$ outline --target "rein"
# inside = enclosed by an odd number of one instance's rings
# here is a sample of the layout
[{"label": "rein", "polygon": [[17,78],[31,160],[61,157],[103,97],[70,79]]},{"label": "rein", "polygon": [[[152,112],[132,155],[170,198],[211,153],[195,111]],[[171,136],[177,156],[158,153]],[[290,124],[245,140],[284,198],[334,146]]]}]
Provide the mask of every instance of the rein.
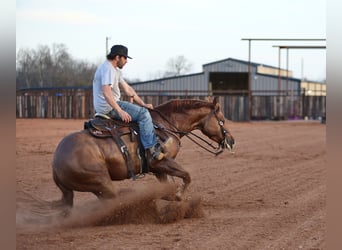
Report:
[{"label": "rein", "polygon": [[[158,113],[161,117],[171,125],[175,130],[171,130],[166,128],[161,127],[157,125],[156,124],[156,128],[158,128],[173,134],[177,134],[186,136],[189,139],[194,143],[200,147],[208,152],[213,154],[216,156],[223,152],[223,150],[219,147],[217,148],[214,146],[209,142],[201,137],[192,132],[193,131],[187,132],[181,131],[173,124],[169,120],[165,115],[158,110],[153,109],[149,109],[150,111],[154,111]],[[189,136],[191,135],[195,137],[203,142],[205,142],[207,145],[216,150],[217,151],[213,151],[205,147],[198,142],[193,139],[193,138]]]},{"label": "rein", "polygon": [[201,140],[211,147],[217,151],[213,151],[209,149],[208,149],[196,141],[188,135],[186,134],[185,136],[197,145],[208,152],[214,154],[216,156],[222,153],[223,151],[222,149],[218,147],[218,148],[215,147],[211,144],[213,143],[210,143],[204,139],[197,135],[192,132],[190,132],[190,134]]}]

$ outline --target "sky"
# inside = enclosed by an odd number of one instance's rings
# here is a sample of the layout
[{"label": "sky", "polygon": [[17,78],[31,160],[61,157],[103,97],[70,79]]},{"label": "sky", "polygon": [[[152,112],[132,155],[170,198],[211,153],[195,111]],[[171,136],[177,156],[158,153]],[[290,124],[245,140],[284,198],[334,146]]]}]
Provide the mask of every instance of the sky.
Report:
[{"label": "sky", "polygon": [[[123,68],[124,78],[146,80],[160,77],[167,68],[168,59],[182,55],[192,64],[191,70],[187,73],[197,73],[202,72],[202,65],[227,58],[232,58],[248,61],[248,42],[241,39],[246,38],[284,38],[307,39],[326,39],[326,0],[291,0],[285,1],[263,0],[141,0],[16,0],[16,52],[20,49],[36,49],[40,45],[46,45],[51,48],[54,43],[60,43],[65,44],[69,52],[74,58],[99,64],[105,60],[106,50],[106,37],[110,48],[113,44],[122,44],[128,47],[129,55],[134,59],[129,59],[127,65]],[[326,49],[300,49],[298,50],[289,50],[289,68],[293,73],[294,77],[318,81],[326,79]],[[325,41],[315,42],[295,41],[251,41],[251,61],[278,67],[279,55],[278,45],[297,45],[306,46],[310,45],[325,46]],[[286,68],[286,50],[281,50],[281,67]]]}]

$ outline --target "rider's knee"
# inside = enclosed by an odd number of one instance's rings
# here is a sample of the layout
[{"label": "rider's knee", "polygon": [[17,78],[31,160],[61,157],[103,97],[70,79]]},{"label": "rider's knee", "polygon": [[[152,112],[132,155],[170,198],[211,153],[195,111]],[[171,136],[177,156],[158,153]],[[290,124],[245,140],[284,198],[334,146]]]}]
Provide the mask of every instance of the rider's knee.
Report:
[{"label": "rider's knee", "polygon": [[140,117],[142,120],[150,120],[152,123],[152,119],[150,114],[148,110],[149,109],[147,109],[143,107],[141,107],[140,114],[141,114]]}]

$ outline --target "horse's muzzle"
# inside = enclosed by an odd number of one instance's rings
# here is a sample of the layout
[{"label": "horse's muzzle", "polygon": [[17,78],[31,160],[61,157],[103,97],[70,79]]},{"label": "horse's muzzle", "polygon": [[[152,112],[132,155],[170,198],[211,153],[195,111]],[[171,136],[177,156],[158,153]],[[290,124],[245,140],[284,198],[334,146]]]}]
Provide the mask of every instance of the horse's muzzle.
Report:
[{"label": "horse's muzzle", "polygon": [[226,136],[224,140],[222,141],[221,145],[222,149],[226,149],[227,148],[230,152],[231,150],[232,152],[233,146],[235,143],[235,141],[233,137],[232,136],[228,137]]}]

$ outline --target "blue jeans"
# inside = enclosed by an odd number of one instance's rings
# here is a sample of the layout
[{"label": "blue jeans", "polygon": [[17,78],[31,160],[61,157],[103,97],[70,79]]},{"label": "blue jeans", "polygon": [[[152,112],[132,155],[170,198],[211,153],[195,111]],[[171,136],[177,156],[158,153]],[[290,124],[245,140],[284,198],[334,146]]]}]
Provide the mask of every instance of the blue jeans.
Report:
[{"label": "blue jeans", "polygon": [[[122,108],[121,109],[128,113],[131,117],[132,118],[132,122],[137,122],[139,127],[139,133],[142,144],[145,149],[150,148],[155,145],[157,141],[151,116],[150,115],[149,111],[145,108],[126,101],[117,101],[118,105]],[[108,115],[112,118],[121,120],[120,116],[117,113],[113,108],[107,115]]]}]

